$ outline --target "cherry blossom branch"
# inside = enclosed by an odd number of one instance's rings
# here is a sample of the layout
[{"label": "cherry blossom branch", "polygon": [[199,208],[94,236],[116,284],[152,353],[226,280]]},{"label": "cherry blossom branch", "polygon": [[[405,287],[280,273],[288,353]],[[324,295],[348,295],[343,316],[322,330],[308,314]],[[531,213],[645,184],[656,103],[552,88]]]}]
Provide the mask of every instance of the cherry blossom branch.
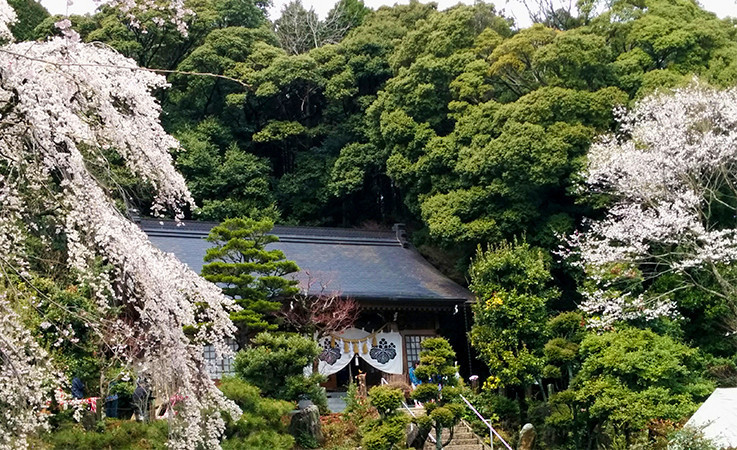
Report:
[{"label": "cherry blossom branch", "polygon": [[0,48],[0,52],[5,53],[20,58],[51,65],[59,68],[72,66],[79,67],[105,68],[114,69],[136,71],[141,71],[154,73],[169,74],[192,76],[200,76],[221,79],[234,82],[249,90],[253,89],[252,85],[246,83],[241,80],[225,75],[205,72],[201,72],[174,70],[160,69],[135,66],[122,66],[107,64],[97,64],[55,61],[37,58],[11,51],[4,48]]}]

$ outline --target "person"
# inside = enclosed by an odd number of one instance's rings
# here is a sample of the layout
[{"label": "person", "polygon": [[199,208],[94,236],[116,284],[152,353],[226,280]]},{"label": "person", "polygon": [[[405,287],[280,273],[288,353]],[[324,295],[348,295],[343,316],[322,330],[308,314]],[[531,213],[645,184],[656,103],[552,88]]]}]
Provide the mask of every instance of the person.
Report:
[{"label": "person", "polygon": [[75,376],[72,381],[71,389],[72,397],[75,399],[81,399],[85,397],[85,387],[83,382],[79,376]]},{"label": "person", "polygon": [[148,408],[150,400],[150,392],[147,384],[145,380],[140,377],[139,376],[136,387],[132,396],[132,401],[134,408],[134,414],[136,421],[142,422],[146,420],[148,413]]},{"label": "person", "polygon": [[412,386],[413,390],[420,384],[421,384],[421,380],[416,376],[415,370],[418,365],[418,361],[414,361],[411,366],[409,370],[409,374],[410,382]]},{"label": "person", "polygon": [[[422,383],[420,379],[416,376],[415,370],[419,364],[419,361],[414,361],[411,366],[409,370],[409,377],[412,388],[414,390]],[[415,400],[414,402],[416,407],[421,407],[422,405],[421,403]]]}]

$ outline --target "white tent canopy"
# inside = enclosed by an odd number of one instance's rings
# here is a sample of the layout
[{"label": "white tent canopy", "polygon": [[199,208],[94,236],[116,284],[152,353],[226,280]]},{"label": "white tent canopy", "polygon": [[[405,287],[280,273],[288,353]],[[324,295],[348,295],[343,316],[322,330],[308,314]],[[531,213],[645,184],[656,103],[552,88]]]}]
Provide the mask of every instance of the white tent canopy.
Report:
[{"label": "white tent canopy", "polygon": [[685,425],[701,429],[705,437],[721,448],[737,447],[737,388],[718,388],[711,395],[694,414]]}]

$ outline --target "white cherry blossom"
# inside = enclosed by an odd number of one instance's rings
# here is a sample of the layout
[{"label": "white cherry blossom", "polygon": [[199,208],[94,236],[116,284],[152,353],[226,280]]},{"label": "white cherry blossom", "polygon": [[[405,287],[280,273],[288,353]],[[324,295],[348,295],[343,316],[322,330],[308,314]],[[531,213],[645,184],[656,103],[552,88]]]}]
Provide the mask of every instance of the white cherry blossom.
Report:
[{"label": "white cherry blossom", "polygon": [[[28,276],[27,257],[23,251],[28,227],[35,226],[34,213],[41,207],[55,224],[54,234],[64,239],[68,252],[67,270],[78,270],[96,292],[100,317],[104,317],[113,303],[123,311],[118,321],[101,323],[88,316],[90,328],[104,329],[108,347],[147,377],[162,398],[182,397],[182,410],[172,421],[171,448],[217,448],[225,426],[220,411],[238,414],[237,406],[223,397],[205,371],[201,345],[208,342],[225,355],[230,351],[224,341],[235,331],[228,314],[238,307],[215,286],[201,278],[173,256],[156,250],[141,230],[117,210],[108,190],[89,167],[105,165],[104,149],[115,149],[122,157],[128,169],[156,189],[154,211],[162,214],[168,211],[181,218],[183,206],[195,207],[183,177],[174,169],[170,153],[179,143],[165,132],[159,123],[160,107],[150,92],[167,86],[164,78],[136,67],[136,63],[104,45],[81,43],[69,29],[65,37],[42,42],[8,44],[0,47],[0,269]],[[23,448],[27,434],[45,426],[41,406],[55,386],[43,356],[17,317],[12,301],[0,300],[0,448]],[[7,37],[7,23],[14,15],[5,0],[0,0],[0,34]],[[100,259],[113,269],[93,277],[90,268]],[[195,327],[194,337],[184,334],[185,326]]]},{"label": "white cherry blossom", "polygon": [[[724,268],[737,260],[737,109],[737,89],[716,90],[694,82],[691,86],[668,93],[659,93],[642,100],[630,111],[618,111],[620,127],[616,134],[604,136],[590,148],[585,183],[592,192],[611,195],[614,201],[604,220],[585,223],[586,232],[570,237],[569,244],[576,249],[574,258],[602,288],[608,288],[600,272],[616,264],[639,268],[647,279],[669,272],[680,273],[688,281],[693,271],[705,270],[714,274],[719,286],[715,289],[693,284],[733,303],[737,292],[737,280],[730,279]],[[616,298],[597,290],[590,293],[582,308],[603,324],[639,317],[652,318],[673,313],[674,309],[669,295],[632,297],[624,292]]]}]

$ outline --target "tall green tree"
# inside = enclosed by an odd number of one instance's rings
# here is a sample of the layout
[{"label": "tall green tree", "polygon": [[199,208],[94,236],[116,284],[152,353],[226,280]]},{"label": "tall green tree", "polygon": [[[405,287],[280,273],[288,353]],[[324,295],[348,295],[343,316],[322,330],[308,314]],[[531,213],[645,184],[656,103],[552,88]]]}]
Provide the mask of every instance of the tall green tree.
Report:
[{"label": "tall green tree", "polygon": [[536,383],[542,388],[541,377],[544,361],[543,348],[545,344],[546,325],[549,303],[558,297],[559,291],[553,286],[550,271],[550,259],[541,249],[532,247],[527,242],[501,243],[486,250],[479,249],[470,269],[471,279],[471,289],[479,300],[473,305],[474,323],[470,335],[471,343],[489,368],[491,375],[485,384],[487,388],[508,387],[517,389],[524,397],[525,387]]},{"label": "tall green tree", "polygon": [[266,245],[278,241],[278,237],[269,233],[273,227],[273,222],[268,219],[235,218],[226,220],[219,225],[212,228],[207,240],[216,246],[208,249],[204,259],[206,263],[201,270],[204,278],[222,287],[224,293],[233,298],[242,309],[231,314],[231,319],[239,327],[242,342],[259,331],[276,329],[274,313],[280,309],[282,303],[278,301],[298,293],[297,280],[285,278],[285,276],[298,271],[298,266],[292,261],[286,260],[283,252],[275,249],[267,250]]}]

